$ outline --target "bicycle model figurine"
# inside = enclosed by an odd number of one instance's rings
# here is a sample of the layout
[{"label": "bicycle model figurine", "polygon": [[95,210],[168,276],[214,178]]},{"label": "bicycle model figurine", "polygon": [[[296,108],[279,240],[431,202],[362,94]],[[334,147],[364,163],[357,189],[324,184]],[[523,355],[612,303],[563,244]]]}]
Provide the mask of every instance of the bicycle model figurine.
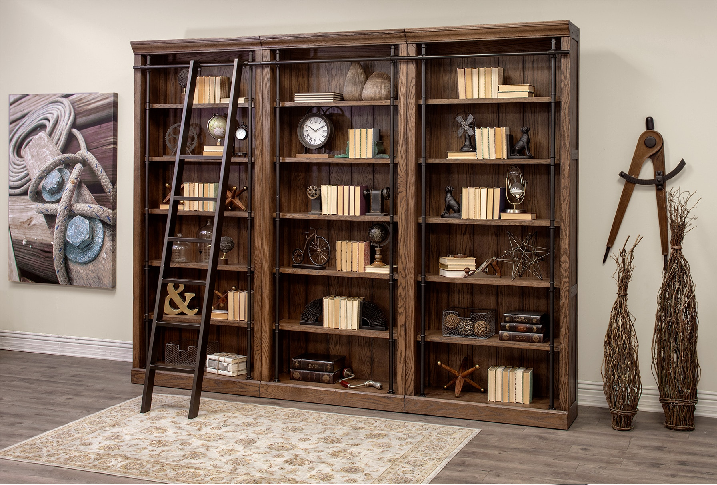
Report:
[{"label": "bicycle model figurine", "polygon": [[[313,269],[325,269],[330,257],[331,252],[329,243],[324,237],[318,236],[315,228],[309,228],[309,231],[305,231],[306,240],[303,249],[298,248],[293,251],[292,256],[292,266]],[[304,264],[303,262],[307,253],[312,264]]]}]

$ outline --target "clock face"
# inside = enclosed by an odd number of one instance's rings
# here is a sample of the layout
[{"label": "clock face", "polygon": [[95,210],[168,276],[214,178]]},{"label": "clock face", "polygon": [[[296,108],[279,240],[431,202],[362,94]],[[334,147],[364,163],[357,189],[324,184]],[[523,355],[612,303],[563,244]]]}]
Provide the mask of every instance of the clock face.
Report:
[{"label": "clock face", "polygon": [[242,123],[237,129],[235,134],[237,139],[240,140],[244,140],[248,137],[247,127],[246,125]]},{"label": "clock face", "polygon": [[333,130],[332,122],[322,114],[313,113],[309,113],[299,122],[298,131],[299,141],[306,147],[312,149],[320,148],[328,142]]}]

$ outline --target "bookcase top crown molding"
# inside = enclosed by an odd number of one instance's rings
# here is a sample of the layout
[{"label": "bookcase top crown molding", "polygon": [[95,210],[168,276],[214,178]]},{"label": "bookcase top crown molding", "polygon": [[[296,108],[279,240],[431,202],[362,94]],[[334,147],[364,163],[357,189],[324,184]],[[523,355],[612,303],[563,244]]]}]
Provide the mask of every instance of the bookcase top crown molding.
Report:
[{"label": "bookcase top crown molding", "polygon": [[130,42],[134,54],[141,55],[182,53],[187,52],[206,52],[229,51],[241,49],[308,47],[352,45],[366,45],[398,43],[464,41],[471,40],[490,40],[523,38],[570,37],[579,41],[579,28],[567,20],[459,26],[427,27],[417,28],[313,33],[302,33],[223,38],[179,39],[135,41]]}]

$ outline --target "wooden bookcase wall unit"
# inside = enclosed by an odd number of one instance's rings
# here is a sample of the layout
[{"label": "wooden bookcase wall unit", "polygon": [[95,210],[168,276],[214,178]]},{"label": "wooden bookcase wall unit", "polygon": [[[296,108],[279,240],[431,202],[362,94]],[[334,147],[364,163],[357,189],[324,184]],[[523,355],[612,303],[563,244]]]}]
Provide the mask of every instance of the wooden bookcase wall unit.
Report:
[{"label": "wooden bookcase wall unit", "polygon": [[[358,377],[382,382],[385,388],[375,393],[395,392],[395,337],[394,273],[384,274],[337,271],[337,241],[368,241],[368,229],[378,221],[395,228],[393,213],[393,196],[386,205],[387,215],[344,216],[311,214],[306,189],[312,185],[365,186],[372,190],[387,187],[395,195],[395,174],[393,146],[398,121],[396,92],[392,98],[378,101],[348,100],[313,104],[294,101],[294,93],[321,92],[343,93],[345,79],[352,63],[359,60],[368,78],[373,72],[384,72],[395,80],[397,73],[395,61],[390,59],[398,52],[394,45],[383,44],[355,47],[326,47],[278,49],[272,51],[274,83],[278,88],[274,94],[274,120],[277,131],[275,141],[275,167],[277,215],[275,222],[276,263],[275,274],[277,280],[275,325],[273,330],[274,358],[274,382],[295,387],[315,388],[316,384],[289,381],[289,358],[305,351],[347,356],[346,363]],[[306,304],[329,295],[365,298],[380,307],[389,323],[388,331],[327,329],[319,326],[300,325],[300,316]],[[333,136],[321,152],[328,153],[329,158],[303,158],[295,156],[305,151],[298,139],[297,129],[300,119],[308,112],[323,112],[334,126]],[[312,229],[329,241],[331,256],[325,270],[292,268],[292,252],[304,244],[306,232]],[[350,129],[378,128],[388,158],[334,158],[346,153]],[[392,237],[383,250],[385,263],[394,261],[394,246]],[[276,387],[274,392],[281,393],[283,389]]]},{"label": "wooden bookcase wall unit", "polygon": [[[160,206],[170,189],[165,186],[172,183],[176,156],[172,154],[167,142],[169,128],[180,122],[185,104],[185,96],[178,80],[180,71],[187,68],[193,59],[199,66],[197,76],[226,76],[231,83],[234,59],[240,62],[239,97],[252,99],[254,68],[247,64],[254,59],[255,51],[247,49],[208,56],[179,53],[135,55],[135,179],[134,336],[135,344],[134,367],[139,370],[146,365],[146,353],[152,321],[168,211]],[[215,289],[223,293],[232,288],[252,291],[252,227],[253,151],[249,149],[253,144],[253,110],[248,102],[238,104],[237,121],[249,126],[247,139],[235,142],[235,153],[242,151],[241,156],[232,155],[228,186],[247,187],[247,191],[240,197],[248,210],[226,210],[221,234],[234,240],[235,248],[227,254],[228,264],[218,264]],[[196,144],[190,151],[181,154],[185,161],[183,176],[177,183],[218,183],[222,157],[202,155],[204,145],[217,145],[206,129],[208,120],[216,114],[227,116],[228,103],[204,103],[200,101],[192,106],[190,122],[197,135]],[[252,333],[252,308],[249,300],[247,320],[227,319],[211,319],[209,342],[216,342],[218,351],[253,354],[256,350]],[[195,237],[201,228],[213,219],[213,211],[179,209],[174,236]],[[171,263],[171,277],[194,280],[206,278],[207,264],[199,261],[198,245],[191,243],[190,248],[190,262]],[[182,350],[197,345],[198,330],[193,329],[166,329],[156,335],[160,340],[160,361],[164,360],[165,343],[179,344]],[[199,308],[196,315],[165,315],[164,322],[199,322],[205,288],[185,287],[186,291],[196,293],[189,303],[189,308]],[[159,372],[157,385],[191,386],[191,376]],[[210,377],[204,388],[217,388],[216,378]],[[251,379],[254,359],[248,359],[247,378]],[[173,142],[177,145],[178,124],[175,128]],[[163,288],[161,309],[168,291]]]},{"label": "wooden bookcase wall unit", "polygon": [[[231,184],[253,186],[252,213],[232,213],[224,227],[238,244],[218,283],[245,289],[254,279],[252,353],[253,379],[206,376],[204,390],[293,400],[567,429],[577,416],[577,254],[578,84],[579,30],[568,21],[239,38],[133,42],[136,67],[148,64],[227,63],[238,57],[244,64],[239,96],[249,96],[249,75],[254,86],[253,149],[253,165],[243,158],[234,161]],[[134,383],[143,381],[147,308],[151,308],[158,269],[151,264],[161,243],[166,213],[157,209],[173,167],[164,144],[164,131],[181,117],[175,71],[156,69],[135,69],[135,234]],[[497,330],[503,312],[513,310],[551,311],[551,297],[555,345],[506,342],[441,336],[441,311],[452,306],[495,309]],[[514,163],[520,167],[528,184],[525,209],[538,215],[535,221],[441,219],[447,185],[454,186],[457,199],[463,186],[504,187],[506,170]],[[510,279],[510,266],[503,263],[503,279],[459,280],[438,277],[438,257],[460,252],[475,256],[479,263],[508,249],[508,230],[519,239],[536,230],[538,246],[552,247],[552,259],[542,262],[543,279]],[[525,366],[535,369],[534,402],[529,405],[487,402],[486,394],[464,390],[460,399],[441,387],[451,378],[434,364],[439,360],[457,369],[464,354],[481,366],[473,379],[486,388],[489,365]],[[464,141],[456,136],[458,113],[472,113],[478,126],[509,126],[516,140],[522,126],[529,126],[534,160],[446,160],[447,151],[457,151]],[[298,324],[306,303],[326,295],[361,296],[377,304],[391,323],[389,332],[336,330]],[[332,216],[311,214],[307,186],[326,184],[392,188],[389,216]],[[339,386],[288,380],[288,360],[303,351],[344,355],[358,377],[380,381],[384,389],[345,389]],[[398,266],[394,275],[336,272],[336,240],[366,241],[369,226],[380,221],[392,227],[391,243],[383,248],[384,260]],[[295,92],[341,92],[351,61],[359,59],[367,75],[377,71],[393,74],[394,98],[386,101],[343,101],[318,104],[295,103]],[[458,99],[456,68],[504,67],[504,83],[530,83],[536,87],[534,99]],[[298,121],[309,111],[321,108],[334,125],[334,134],[326,148],[332,158],[307,159],[295,156],[304,151],[297,134]],[[291,255],[310,227],[329,240],[332,254],[326,270],[292,268]],[[378,128],[389,159],[350,159],[333,157],[345,151],[349,128]],[[247,352],[246,329],[217,324],[214,335],[223,351]],[[157,386],[190,387],[190,377],[157,372]],[[201,212],[183,215],[180,227],[191,235],[205,222]],[[206,121],[219,107],[197,107],[204,134]],[[209,177],[213,165],[197,161],[194,176]],[[196,265],[188,264],[181,272],[195,278]],[[245,241],[250,235],[253,249],[251,259]],[[239,116],[249,117],[248,107],[241,107]],[[187,332],[185,345],[195,334]]]}]

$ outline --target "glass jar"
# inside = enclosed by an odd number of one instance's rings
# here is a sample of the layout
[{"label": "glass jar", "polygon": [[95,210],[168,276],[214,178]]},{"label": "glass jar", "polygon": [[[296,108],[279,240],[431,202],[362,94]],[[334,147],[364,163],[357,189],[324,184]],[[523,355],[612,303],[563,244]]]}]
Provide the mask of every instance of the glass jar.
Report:
[{"label": "glass jar", "polygon": [[[198,262],[203,263],[209,263],[209,255],[211,247],[211,242],[206,243],[198,243]],[[213,227],[212,220],[208,218],[207,224],[200,229],[197,235],[197,238],[202,239],[206,239],[210,241],[212,237],[213,231]]]},{"label": "glass jar", "polygon": [[[177,263],[186,263],[190,262],[191,247],[189,243],[181,241],[174,241],[172,246],[171,253],[171,261]],[[177,237],[183,237],[181,233],[177,233]]]}]

